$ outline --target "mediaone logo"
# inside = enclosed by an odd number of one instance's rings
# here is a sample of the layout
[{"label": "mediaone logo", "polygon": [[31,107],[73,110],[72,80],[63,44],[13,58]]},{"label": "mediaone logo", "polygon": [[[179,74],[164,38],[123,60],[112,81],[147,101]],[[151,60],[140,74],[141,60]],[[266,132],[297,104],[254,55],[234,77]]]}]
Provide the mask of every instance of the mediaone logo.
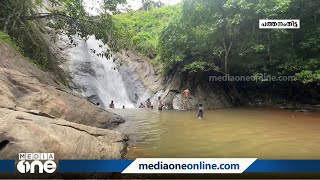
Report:
[{"label": "mediaone logo", "polygon": [[[55,162],[54,161],[54,153],[19,153],[19,160],[20,160],[17,165],[17,170],[21,173],[40,173],[38,174],[47,173],[54,173],[57,167]],[[38,172],[36,172],[36,169],[38,169]]]}]

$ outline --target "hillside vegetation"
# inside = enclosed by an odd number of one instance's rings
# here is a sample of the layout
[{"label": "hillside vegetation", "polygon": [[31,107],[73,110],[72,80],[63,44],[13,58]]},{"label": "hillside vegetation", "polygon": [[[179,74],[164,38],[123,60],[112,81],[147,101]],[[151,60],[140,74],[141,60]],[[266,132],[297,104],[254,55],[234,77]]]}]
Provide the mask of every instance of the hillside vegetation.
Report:
[{"label": "hillside vegetation", "polygon": [[159,37],[164,28],[175,18],[181,14],[181,6],[167,6],[149,11],[134,11],[124,14],[120,14],[112,16],[113,20],[121,38],[125,41],[126,45],[151,58],[155,58],[158,51]]},{"label": "hillside vegetation", "polygon": [[[256,91],[283,97],[296,101],[312,100],[312,103],[319,103],[320,63],[320,1],[313,0],[309,1],[299,0],[259,0],[255,1],[249,0],[236,1],[232,0],[183,0],[181,5],[177,6],[167,7],[149,11],[139,11],[114,16],[114,20],[122,37],[131,47],[163,65],[163,71],[169,73],[175,71],[186,73],[192,73],[217,72],[225,74],[257,77],[255,82],[233,82],[248,98],[258,95]],[[300,19],[300,29],[259,29],[259,19]],[[262,75],[269,77],[293,77],[294,81],[266,81]],[[122,32],[127,32],[126,36]]]}]

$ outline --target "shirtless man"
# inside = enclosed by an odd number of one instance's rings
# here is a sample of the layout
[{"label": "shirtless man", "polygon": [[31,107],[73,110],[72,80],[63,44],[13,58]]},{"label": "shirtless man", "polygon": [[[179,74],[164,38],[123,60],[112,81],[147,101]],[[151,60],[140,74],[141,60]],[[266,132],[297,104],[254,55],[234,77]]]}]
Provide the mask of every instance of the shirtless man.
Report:
[{"label": "shirtless man", "polygon": [[147,108],[151,108],[151,102],[149,98],[146,102],[146,104]]},{"label": "shirtless man", "polygon": [[188,106],[189,102],[190,92],[188,88],[184,90],[183,93],[183,108],[184,110],[188,110]]}]

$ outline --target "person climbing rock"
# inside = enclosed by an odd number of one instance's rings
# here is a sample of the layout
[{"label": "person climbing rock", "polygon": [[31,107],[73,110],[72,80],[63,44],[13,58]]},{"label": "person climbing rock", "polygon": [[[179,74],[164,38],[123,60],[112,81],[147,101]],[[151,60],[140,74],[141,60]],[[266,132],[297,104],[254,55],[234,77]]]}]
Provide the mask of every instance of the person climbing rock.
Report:
[{"label": "person climbing rock", "polygon": [[182,95],[183,93],[183,108],[184,110],[188,110],[188,106],[189,102],[190,92],[188,88],[187,88],[183,91]]}]

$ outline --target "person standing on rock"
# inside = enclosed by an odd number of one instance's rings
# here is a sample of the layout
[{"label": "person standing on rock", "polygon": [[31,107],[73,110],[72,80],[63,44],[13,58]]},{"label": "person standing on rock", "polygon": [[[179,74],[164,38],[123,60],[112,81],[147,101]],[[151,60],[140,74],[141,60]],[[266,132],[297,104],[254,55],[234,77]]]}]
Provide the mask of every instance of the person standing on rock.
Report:
[{"label": "person standing on rock", "polygon": [[183,94],[183,108],[184,110],[188,110],[188,106],[189,102],[190,92],[188,88],[184,90],[182,94]]},{"label": "person standing on rock", "polygon": [[114,104],[113,99],[109,105],[109,108],[114,108]]}]

